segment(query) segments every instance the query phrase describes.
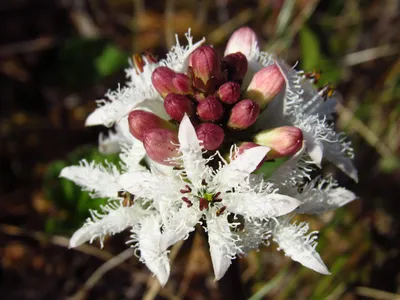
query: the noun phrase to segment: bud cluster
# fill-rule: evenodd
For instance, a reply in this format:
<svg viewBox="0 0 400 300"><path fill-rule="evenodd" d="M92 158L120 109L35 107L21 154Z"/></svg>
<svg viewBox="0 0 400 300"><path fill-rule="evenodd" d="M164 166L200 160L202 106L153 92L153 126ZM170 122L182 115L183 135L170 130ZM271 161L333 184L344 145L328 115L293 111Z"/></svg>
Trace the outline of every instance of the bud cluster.
<svg viewBox="0 0 400 300"><path fill-rule="evenodd" d="M155 69L152 75L153 86L164 100L164 107L171 120L166 121L152 113L141 111L134 111L130 113L129 118L130 131L134 137L142 141L149 157L157 162L169 165L172 161L165 161L177 155L177 125L181 122L185 114L189 116L196 129L196 134L202 145L203 149L210 151L220 150L224 145L224 141L236 142L240 132L245 131L247 136L253 136L249 129L256 121L260 113L282 89L285 83L283 75L276 65L271 65L262 69L255 74L246 90L242 90L242 84L248 70L248 59L252 46L256 41L252 31L245 28L233 35L222 60L213 48L207 45L199 47L190 54L187 74L177 72L167 67L162 66ZM246 149L259 144L269 146L273 151L266 159L293 154L297 146L291 145L282 150L284 142L277 142L274 133L263 133L261 138L259 133L255 138L254 143L248 141ZM244 53L235 50L244 45L238 45L235 39L248 41ZM274 147L274 142L280 144Z"/></svg>

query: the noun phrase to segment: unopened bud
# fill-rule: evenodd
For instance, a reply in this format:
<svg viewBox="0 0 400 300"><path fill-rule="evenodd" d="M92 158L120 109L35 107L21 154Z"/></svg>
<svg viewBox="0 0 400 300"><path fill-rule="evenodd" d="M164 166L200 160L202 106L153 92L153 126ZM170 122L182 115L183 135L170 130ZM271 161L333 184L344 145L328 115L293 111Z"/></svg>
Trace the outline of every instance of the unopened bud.
<svg viewBox="0 0 400 300"><path fill-rule="evenodd" d="M275 64L264 68L259 71L254 75L246 92L245 96L253 100L263 109L267 104L271 102L276 95L279 94L285 83L285 80L281 72Z"/></svg>
<svg viewBox="0 0 400 300"><path fill-rule="evenodd" d="M205 150L209 150L211 151L216 150L222 145L224 138L224 132L222 128L218 125L213 123L202 123L195 128L197 137L201 142L202 140L202 146Z"/></svg>
<svg viewBox="0 0 400 300"><path fill-rule="evenodd" d="M227 124L229 128L235 129L242 130L247 128L254 124L260 112L260 109L257 103L249 99L246 99L239 102L232 108L230 116Z"/></svg>
<svg viewBox="0 0 400 300"><path fill-rule="evenodd" d="M202 120L205 121L216 121L222 118L223 114L223 107L220 101L214 96L208 96L207 98L199 102L197 108L197 113Z"/></svg>
<svg viewBox="0 0 400 300"><path fill-rule="evenodd" d="M227 44L224 55L226 56L227 55L233 53L240 52L244 54L248 59L250 55L254 45L257 43L257 37L255 33L251 28L247 27L242 27L235 31L231 36Z"/></svg>
<svg viewBox="0 0 400 300"><path fill-rule="evenodd" d="M276 128L259 132L254 138L254 142L258 144L266 146L271 148L267 155L267 159L272 159L294 155L298 151L301 149L303 141L303 135L301 129L291 126L284 126Z"/></svg>
<svg viewBox="0 0 400 300"><path fill-rule="evenodd" d="M238 83L232 82L227 82L221 86L218 90L218 95L220 100L225 103L229 104L233 104L235 103L239 100L240 96L240 86Z"/></svg>
<svg viewBox="0 0 400 300"><path fill-rule="evenodd" d="M166 165L176 165L177 163L173 161L168 161L168 159L174 158L179 156L178 136L177 132L165 129L151 129L146 131L143 135L143 141L144 147L148 156L154 161L161 164Z"/></svg>
<svg viewBox="0 0 400 300"><path fill-rule="evenodd" d="M242 81L245 76L248 69L248 62L246 56L240 52L236 52L228 55L224 57L222 61L223 67L227 70L228 74L228 79L234 81Z"/></svg>
<svg viewBox="0 0 400 300"><path fill-rule="evenodd" d="M216 51L212 47L208 46L202 46L194 51L190 56L189 61L189 65L192 69L192 72L195 79L200 79L204 86L207 87L208 80L218 80L221 75L221 64L220 59Z"/></svg>
<svg viewBox="0 0 400 300"><path fill-rule="evenodd" d="M173 130L174 129L173 125L167 121L161 118L153 113L141 110L136 110L129 113L128 117L129 129L130 133L137 139L143 142L143 135L147 130L152 129L161 128Z"/></svg>
<svg viewBox="0 0 400 300"><path fill-rule="evenodd" d="M168 94L164 101L164 107L169 116L173 119L179 122L180 122L186 113L189 117L193 114L194 110L193 105L190 99L187 97L183 95L175 94L171 93L169 94Z"/></svg>
<svg viewBox="0 0 400 300"><path fill-rule="evenodd" d="M183 94L183 95L190 94L193 92L190 78L186 75L182 73L177 73L167 67L159 67L155 69L152 75L152 81L153 85L160 95L164 98L170 93Z"/></svg>

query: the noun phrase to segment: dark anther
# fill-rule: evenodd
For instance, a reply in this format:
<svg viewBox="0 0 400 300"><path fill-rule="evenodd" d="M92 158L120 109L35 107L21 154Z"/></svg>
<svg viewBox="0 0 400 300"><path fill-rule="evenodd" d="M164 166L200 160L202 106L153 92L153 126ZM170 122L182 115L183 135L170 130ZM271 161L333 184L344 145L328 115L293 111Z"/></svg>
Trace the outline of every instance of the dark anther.
<svg viewBox="0 0 400 300"><path fill-rule="evenodd" d="M226 206L225 206L221 207L221 208L217 210L216 215L218 217L222 214L224 214L222 213L226 210Z"/></svg>
<svg viewBox="0 0 400 300"><path fill-rule="evenodd" d="M186 184L185 189L181 189L180 191L182 194L189 193L193 190L187 185Z"/></svg>
<svg viewBox="0 0 400 300"><path fill-rule="evenodd" d="M318 71L314 70L313 72L309 72L304 74L304 76L308 79L309 79L315 84L317 84L319 80L321 75L321 71Z"/></svg>
<svg viewBox="0 0 400 300"><path fill-rule="evenodd" d="M124 191L118 191L117 196L122 198L123 197L124 197L126 192Z"/></svg>
<svg viewBox="0 0 400 300"><path fill-rule="evenodd" d="M190 207L194 204L186 197L182 197L182 199L187 205L187 207Z"/></svg>
<svg viewBox="0 0 400 300"><path fill-rule="evenodd" d="M122 203L122 206L126 207L130 207L131 206L134 204L134 200L135 196L134 195L129 193L130 192L125 192L124 195L124 199Z"/></svg>
<svg viewBox="0 0 400 300"><path fill-rule="evenodd" d="M326 99L332 96L335 90L329 82L328 84L319 89L319 92L322 98Z"/></svg>
<svg viewBox="0 0 400 300"><path fill-rule="evenodd" d="M222 200L222 198L219 198L219 195L222 193L220 192L216 193L213 197L213 200L211 201L216 202L221 202Z"/></svg>
<svg viewBox="0 0 400 300"><path fill-rule="evenodd" d="M201 183L203 185L207 185L207 183L205 179L203 179Z"/></svg>
<svg viewBox="0 0 400 300"><path fill-rule="evenodd" d="M201 211L205 210L203 209L208 209L209 203L207 200L208 199L202 198L200 198L199 205L200 212Z"/></svg>

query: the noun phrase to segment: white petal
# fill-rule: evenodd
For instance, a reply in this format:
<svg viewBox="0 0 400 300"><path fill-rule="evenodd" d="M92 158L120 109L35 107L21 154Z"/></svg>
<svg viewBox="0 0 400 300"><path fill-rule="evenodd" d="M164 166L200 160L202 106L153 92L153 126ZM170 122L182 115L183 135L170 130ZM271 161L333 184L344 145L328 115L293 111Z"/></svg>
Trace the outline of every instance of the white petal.
<svg viewBox="0 0 400 300"><path fill-rule="evenodd" d="M305 146L310 157L313 161L318 167L321 167L321 163L323 156L323 144L313 136L309 132L303 131L303 137L305 142Z"/></svg>
<svg viewBox="0 0 400 300"><path fill-rule="evenodd" d="M120 101L113 101L111 102L104 102L103 101L104 105L97 108L88 116L85 122L85 126L89 126L102 125L109 127L113 125L113 124L124 116L132 110L132 104L127 104Z"/></svg>
<svg viewBox="0 0 400 300"><path fill-rule="evenodd" d="M152 216L147 218L142 221L140 230L137 234L138 238L138 247L140 251L141 258L149 269L154 273L162 286L164 286L168 280L170 271L170 267L167 252L160 248L160 242L161 236L160 227L161 225L157 217Z"/></svg>
<svg viewBox="0 0 400 300"><path fill-rule="evenodd" d="M146 154L145 150L142 143L138 140L134 139L133 144L129 145L121 145L122 150L121 148L120 158L125 171L128 172L143 171L147 169L142 165L140 163L145 156Z"/></svg>
<svg viewBox="0 0 400 300"><path fill-rule="evenodd" d="M93 197L102 197L117 198L117 194L121 189L120 185L116 181L120 174L117 168L113 165L109 164L107 168L99 164L97 165L93 162L89 163L83 159L80 163L80 166L73 166L65 167L61 172L59 176L66 178L74 182L85 190L93 192Z"/></svg>
<svg viewBox="0 0 400 300"><path fill-rule="evenodd" d="M324 154L327 159L335 165L346 174L355 181L358 182L358 173L351 159L343 155L340 148L336 149L339 147L332 148L328 143L325 143L325 149Z"/></svg>
<svg viewBox="0 0 400 300"><path fill-rule="evenodd" d="M205 161L202 155L202 150L199 143L195 130L188 116L187 117L186 113L180 124L178 136L180 145L180 150L182 153L182 158L185 170L187 174L188 179L195 185L201 181L206 170Z"/></svg>
<svg viewBox="0 0 400 300"><path fill-rule="evenodd" d="M167 182L163 176L157 176L147 171L139 171L137 172L131 172L123 174L117 179L118 184L125 190L138 197L146 198L156 200L160 200L164 198L175 198L179 192L179 186L177 186L177 182L173 177Z"/></svg>
<svg viewBox="0 0 400 300"><path fill-rule="evenodd" d="M174 213L173 217L168 220L164 225L164 229L162 234L161 243L161 248L166 249L180 240L186 239L188 237L189 233L195 230L195 225L198 223L202 213L198 211L198 209L193 206L189 208L184 204L178 212Z"/></svg>
<svg viewBox="0 0 400 300"><path fill-rule="evenodd" d="M231 187L235 186L241 182L253 172L264 158L270 149L270 148L262 146L259 147L255 147L247 150L240 155L239 155L232 161L228 164L221 168L217 174L214 180L223 186Z"/></svg>
<svg viewBox="0 0 400 300"><path fill-rule="evenodd" d="M300 195L295 187L291 193L297 197L302 203L297 212L300 213L313 213L318 214L341 207L354 200L358 197L355 194L345 188L337 187L337 183L330 177L323 179L317 178L315 179L307 185L303 187L303 191Z"/></svg>
<svg viewBox="0 0 400 300"><path fill-rule="evenodd" d="M315 233L308 233L308 224L304 222L298 225L294 224L289 224L288 222L284 222L275 226L272 231L273 235L273 240L278 243L280 249L284 251L286 256L290 257L294 260L315 271L328 276L330 273L315 249L316 245L316 238Z"/></svg>
<svg viewBox="0 0 400 300"><path fill-rule="evenodd" d="M102 240L105 235L112 235L120 232L137 223L143 214L133 206L129 207L117 207L110 205L103 208L107 214L103 215L96 212L92 211L92 220L88 219L87 223L81 228L74 233L70 240L70 248L76 247L88 241L92 241L97 238L100 238L102 244Z"/></svg>
<svg viewBox="0 0 400 300"><path fill-rule="evenodd" d="M258 193L252 192L254 193L231 193L235 196L227 203L228 210L233 213L242 215L246 217L259 218L265 218L276 217L284 215L289 213L296 209L302 203L296 199L289 196L278 194Z"/></svg>
<svg viewBox="0 0 400 300"><path fill-rule="evenodd" d="M232 248L234 247L232 239L232 234L230 230L229 224L227 220L227 215L225 214L218 217L214 217L214 214L208 213L207 216L207 224L209 245L210 249L210 253L214 271L215 280L218 280L222 278L228 269L231 263L232 256L237 253L232 253Z"/></svg>

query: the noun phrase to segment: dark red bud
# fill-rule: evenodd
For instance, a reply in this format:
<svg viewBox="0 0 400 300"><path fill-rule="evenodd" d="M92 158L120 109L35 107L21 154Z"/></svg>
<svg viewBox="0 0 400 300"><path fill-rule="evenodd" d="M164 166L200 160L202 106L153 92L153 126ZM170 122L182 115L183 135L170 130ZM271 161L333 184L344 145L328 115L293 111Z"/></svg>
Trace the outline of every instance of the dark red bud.
<svg viewBox="0 0 400 300"><path fill-rule="evenodd" d="M171 93L169 94L168 94L164 101L164 107L169 116L173 119L179 122L181 121L185 114L185 113L189 116L193 115L194 109L193 104L189 98L183 95L175 94Z"/></svg>
<svg viewBox="0 0 400 300"><path fill-rule="evenodd" d="M214 96L208 96L207 98L199 102L198 106L197 107L197 113L202 120L205 121L216 121L222 118L223 114L223 107L220 101Z"/></svg>
<svg viewBox="0 0 400 300"><path fill-rule="evenodd" d="M168 159L174 158L179 156L178 133L170 130L164 129L151 129L146 131L143 135L143 141L144 147L148 156L154 161L161 164L170 166L173 165L177 165L177 162L172 161L168 161Z"/></svg>
<svg viewBox="0 0 400 300"><path fill-rule="evenodd" d="M152 81L153 85L160 95L164 98L170 93L182 94L184 95L193 93L191 82L190 78L186 75L182 73L177 73L167 67L158 67L152 74Z"/></svg>
<svg viewBox="0 0 400 300"><path fill-rule="evenodd" d="M246 56L240 52L236 52L238 53L233 53L228 55L223 58L222 63L223 61L223 66L228 72L228 79L234 81L242 81L246 74L248 69L248 62Z"/></svg>
<svg viewBox="0 0 400 300"><path fill-rule="evenodd" d="M210 150L211 151L216 150L222 145L224 138L224 132L222 128L220 126L213 123L202 123L196 127L196 133L197 137L201 142L202 147L206 150Z"/></svg>
<svg viewBox="0 0 400 300"><path fill-rule="evenodd" d="M252 125L253 125L257 118L260 112L260 107L253 101L249 99L246 99L239 102L232 108L230 117L227 124L229 128L241 130L246 129Z"/></svg>
<svg viewBox="0 0 400 300"><path fill-rule="evenodd" d="M189 60L189 65L192 69L194 77L198 78L202 81L205 86L211 78L219 78L221 74L221 63L217 53L212 47L208 46L202 46L191 53Z"/></svg>
<svg viewBox="0 0 400 300"><path fill-rule="evenodd" d="M221 86L218 91L218 95L220 100L225 103L229 104L233 104L237 102L239 100L240 96L240 86L238 83L232 82L227 82Z"/></svg>
<svg viewBox="0 0 400 300"><path fill-rule="evenodd" d="M143 142L143 136L144 132L150 129L160 128L169 129L171 130L175 128L172 124L156 115L153 113L141 110L136 110L129 113L128 117L129 129L130 133L137 139Z"/></svg>

